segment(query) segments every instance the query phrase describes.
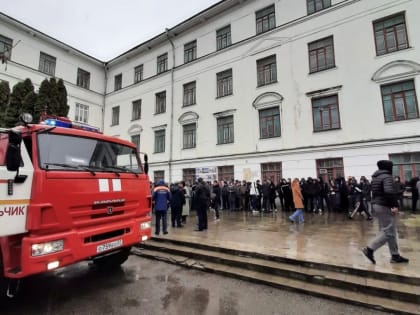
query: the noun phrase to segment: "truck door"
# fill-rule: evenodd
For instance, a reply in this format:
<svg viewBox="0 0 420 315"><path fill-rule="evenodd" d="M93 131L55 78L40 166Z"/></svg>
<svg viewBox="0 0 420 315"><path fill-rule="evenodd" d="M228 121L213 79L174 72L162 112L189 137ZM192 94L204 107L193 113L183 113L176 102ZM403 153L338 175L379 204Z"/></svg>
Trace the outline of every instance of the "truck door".
<svg viewBox="0 0 420 315"><path fill-rule="evenodd" d="M6 165L6 155L9 145L9 131L0 131L0 237L5 236L19 234L27 232L26 227L27 210L29 205L34 168L25 146L22 142L20 147L21 155L21 159L18 171L8 171Z"/></svg>

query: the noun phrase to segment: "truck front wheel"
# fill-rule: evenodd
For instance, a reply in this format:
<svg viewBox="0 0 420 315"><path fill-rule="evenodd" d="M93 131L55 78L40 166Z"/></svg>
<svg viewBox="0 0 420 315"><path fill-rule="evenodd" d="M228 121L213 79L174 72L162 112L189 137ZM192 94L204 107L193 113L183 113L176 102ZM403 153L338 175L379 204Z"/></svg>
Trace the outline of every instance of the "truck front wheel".
<svg viewBox="0 0 420 315"><path fill-rule="evenodd" d="M131 247L126 247L128 248L124 248L119 251L115 253L111 253L110 255L104 256L98 258L94 258L93 261L94 265L103 270L110 270L118 268L121 265L127 260L130 254Z"/></svg>

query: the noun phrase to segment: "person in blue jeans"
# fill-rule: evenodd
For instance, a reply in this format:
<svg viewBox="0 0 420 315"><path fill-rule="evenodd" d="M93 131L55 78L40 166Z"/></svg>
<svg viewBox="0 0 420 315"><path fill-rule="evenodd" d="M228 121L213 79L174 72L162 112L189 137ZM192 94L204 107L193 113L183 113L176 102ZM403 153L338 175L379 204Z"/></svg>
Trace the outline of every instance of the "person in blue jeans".
<svg viewBox="0 0 420 315"><path fill-rule="evenodd" d="M295 178L292 182L291 186L292 188L293 199L295 211L290 217L289 215L289 220L294 223L297 217L298 220L299 225L300 224L304 222L303 213L304 204L303 203L303 198L302 193L300 189L299 179Z"/></svg>
<svg viewBox="0 0 420 315"><path fill-rule="evenodd" d="M160 231L160 222L162 219L162 224L163 234L168 234L167 227L167 215L168 205L171 199L171 194L168 187L165 186L163 181L159 180L156 186L153 191L152 198L154 202L154 209L156 217L155 224L155 235L159 235Z"/></svg>

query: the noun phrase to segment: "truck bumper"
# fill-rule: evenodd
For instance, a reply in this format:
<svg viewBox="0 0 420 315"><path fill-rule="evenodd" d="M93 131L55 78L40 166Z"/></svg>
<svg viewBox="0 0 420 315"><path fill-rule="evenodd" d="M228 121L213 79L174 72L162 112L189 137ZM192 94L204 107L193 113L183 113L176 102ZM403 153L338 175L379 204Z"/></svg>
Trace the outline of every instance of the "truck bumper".
<svg viewBox="0 0 420 315"><path fill-rule="evenodd" d="M98 227L91 227L80 230L75 230L39 236L30 235L22 239L21 258L21 266L20 270L11 270L5 273L7 278L22 278L31 275L41 273L95 257L116 251L122 248L129 247L151 238L151 217L144 217L146 218L135 219L112 223ZM57 252L38 256L32 256L32 245L37 244L42 244L62 240L63 242L63 249Z"/></svg>

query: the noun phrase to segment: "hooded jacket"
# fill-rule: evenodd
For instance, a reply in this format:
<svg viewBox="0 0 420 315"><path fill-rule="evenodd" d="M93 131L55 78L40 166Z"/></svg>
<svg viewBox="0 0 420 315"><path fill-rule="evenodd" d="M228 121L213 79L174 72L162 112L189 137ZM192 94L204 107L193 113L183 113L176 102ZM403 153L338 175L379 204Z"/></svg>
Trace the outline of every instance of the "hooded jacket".
<svg viewBox="0 0 420 315"><path fill-rule="evenodd" d="M298 179L294 179L292 182L292 189L293 199L294 205L296 209L302 209L304 208L303 201L303 197L300 188L299 181Z"/></svg>
<svg viewBox="0 0 420 315"><path fill-rule="evenodd" d="M371 188L372 194L372 204L376 204L388 207L398 207L398 192L394 189L392 173L392 163L388 164L380 163L378 162L379 169L372 176ZM383 160L379 162L384 162Z"/></svg>

